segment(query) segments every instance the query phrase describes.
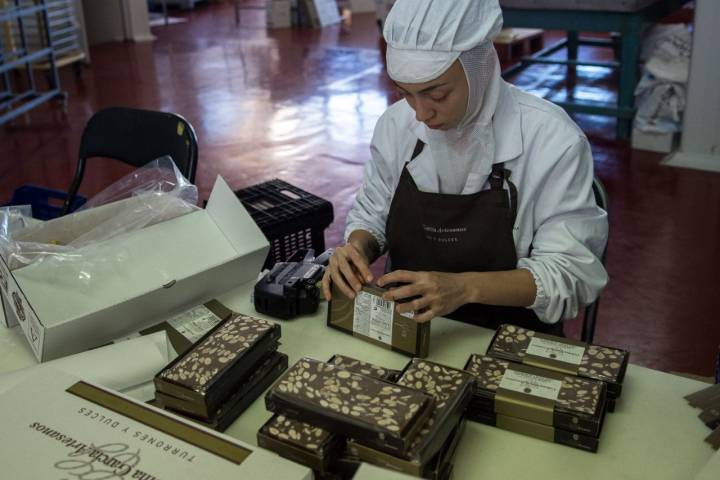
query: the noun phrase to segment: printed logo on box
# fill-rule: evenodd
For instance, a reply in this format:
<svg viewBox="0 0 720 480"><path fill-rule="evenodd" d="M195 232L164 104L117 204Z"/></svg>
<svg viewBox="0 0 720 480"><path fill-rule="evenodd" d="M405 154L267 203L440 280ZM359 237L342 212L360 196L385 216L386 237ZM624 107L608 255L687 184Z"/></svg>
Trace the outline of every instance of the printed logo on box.
<svg viewBox="0 0 720 480"><path fill-rule="evenodd" d="M7 295L8 291L8 282L9 272L6 267L4 260L0 259L0 287Z"/></svg>
<svg viewBox="0 0 720 480"><path fill-rule="evenodd" d="M8 270L4 260L0 256L0 271L3 277L3 282L7 282L7 284L2 283L6 293L7 304L14 313L37 358L41 360L41 355L44 336L44 330L19 286ZM16 324L9 324L10 328Z"/></svg>
<svg viewBox="0 0 720 480"><path fill-rule="evenodd" d="M26 318L25 311L23 305L22 300L19 295L16 291L12 292L12 297L15 309L16 314L18 318L21 322L25 322Z"/></svg>

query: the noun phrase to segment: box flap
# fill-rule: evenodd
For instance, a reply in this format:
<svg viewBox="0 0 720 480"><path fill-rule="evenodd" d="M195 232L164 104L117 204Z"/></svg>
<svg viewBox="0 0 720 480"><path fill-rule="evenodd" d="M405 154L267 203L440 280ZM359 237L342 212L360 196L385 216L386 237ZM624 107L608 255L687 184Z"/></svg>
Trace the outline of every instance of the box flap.
<svg viewBox="0 0 720 480"><path fill-rule="evenodd" d="M207 204L206 210L220 230L224 233L227 239L236 249L240 255L259 250L263 248L269 249L269 243L267 239L240 201L221 176L218 176ZM259 272L260 264L254 274L255 275Z"/></svg>

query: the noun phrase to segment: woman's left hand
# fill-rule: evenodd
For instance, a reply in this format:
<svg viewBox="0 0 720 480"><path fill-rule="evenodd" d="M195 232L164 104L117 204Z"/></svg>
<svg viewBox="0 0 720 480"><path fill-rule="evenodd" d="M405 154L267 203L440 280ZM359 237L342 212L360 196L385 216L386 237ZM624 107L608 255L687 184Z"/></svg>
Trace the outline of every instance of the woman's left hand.
<svg viewBox="0 0 720 480"><path fill-rule="evenodd" d="M383 295L383 299L389 301L395 301L413 297L417 297L410 301L396 304L396 309L399 313L414 312L414 321L421 323L426 322L437 316L442 316L452 312L466 303L468 298L467 283L463 281L462 274L437 272L417 272L402 270L398 270L382 276L377 283L380 287L390 284L399 283L404 285L389 290Z"/></svg>

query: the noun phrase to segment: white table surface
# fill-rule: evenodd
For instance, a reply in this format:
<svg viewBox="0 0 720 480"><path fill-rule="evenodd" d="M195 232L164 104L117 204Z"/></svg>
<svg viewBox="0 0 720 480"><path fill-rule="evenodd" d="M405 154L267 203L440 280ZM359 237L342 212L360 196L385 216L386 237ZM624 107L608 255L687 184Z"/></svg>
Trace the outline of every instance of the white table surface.
<svg viewBox="0 0 720 480"><path fill-rule="evenodd" d="M627 372L622 393L615 412L607 415L598 450L595 454L501 430L469 421L458 447L455 460L454 478L586 480L627 479L677 480L692 479L707 466L714 452L703 440L711 431L697 418L699 411L689 406L683 397L708 385L696 381L630 364ZM291 365L305 354L325 361L336 352L391 368L400 368L408 361L407 357L359 340L325 325L326 304L322 303L317 314L288 321L278 321L282 326L281 351L287 354ZM433 321L429 359L461 369L470 353L484 353L491 339L492 331L441 318ZM32 365L35 360L20 330L0 328L0 373ZM256 446L256 431L271 416L260 397L225 433ZM249 301L251 285L247 284L218 298L221 302L236 311L256 315Z"/></svg>

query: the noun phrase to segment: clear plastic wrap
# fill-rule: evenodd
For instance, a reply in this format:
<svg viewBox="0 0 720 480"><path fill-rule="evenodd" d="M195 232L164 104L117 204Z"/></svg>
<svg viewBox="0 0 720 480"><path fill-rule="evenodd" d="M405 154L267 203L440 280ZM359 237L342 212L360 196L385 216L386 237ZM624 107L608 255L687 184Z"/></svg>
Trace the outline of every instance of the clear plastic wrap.
<svg viewBox="0 0 720 480"><path fill-rule="evenodd" d="M155 160L117 181L91 199L78 211L60 218L43 222L31 218L31 208L26 206L0 208L0 253L12 271L37 262L52 262L67 273L68 268L80 282L92 281L94 271L110 268L128 257L129 253L119 251L110 256L104 248L93 249L89 247L119 236L199 210L197 188L182 176L170 157L166 156Z"/></svg>

